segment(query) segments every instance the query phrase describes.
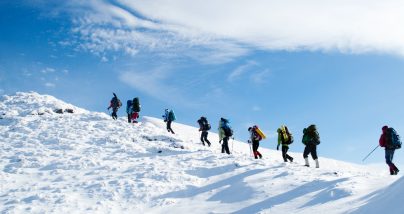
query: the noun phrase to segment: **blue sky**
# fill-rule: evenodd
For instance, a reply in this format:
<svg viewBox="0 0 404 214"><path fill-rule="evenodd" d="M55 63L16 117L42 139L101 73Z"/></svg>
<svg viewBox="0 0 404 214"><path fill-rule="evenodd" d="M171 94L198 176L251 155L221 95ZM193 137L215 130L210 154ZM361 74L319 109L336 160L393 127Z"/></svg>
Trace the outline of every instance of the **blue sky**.
<svg viewBox="0 0 404 214"><path fill-rule="evenodd" d="M143 108L141 115L161 117L164 108L174 108L179 123L196 126L196 120L203 115L208 117L214 128L220 117L230 118L238 139L246 142L248 125L258 124L270 138L260 144L271 149L276 147L275 130L282 124L289 126L296 138L290 151L303 152L303 146L300 142L302 129L313 123L318 126L322 142L319 148L319 155L359 163L363 157L377 145L382 125L391 125L403 134L404 74L404 16L401 12L404 5L401 1L380 2L376 1L299 1L293 0L279 1L193 1L177 0L167 3L161 0L145 1L118 0L114 1L86 1L74 0L67 3L48 3L42 0L22 1L0 2L0 94L11 94L18 91L34 91L51 95L76 105L90 110L107 112L106 108L113 92L117 93L123 102L136 96L140 97ZM366 163L384 163L383 150L379 149ZM404 164L404 156L397 150L396 160ZM120 110L119 115L124 116L124 110Z"/></svg>

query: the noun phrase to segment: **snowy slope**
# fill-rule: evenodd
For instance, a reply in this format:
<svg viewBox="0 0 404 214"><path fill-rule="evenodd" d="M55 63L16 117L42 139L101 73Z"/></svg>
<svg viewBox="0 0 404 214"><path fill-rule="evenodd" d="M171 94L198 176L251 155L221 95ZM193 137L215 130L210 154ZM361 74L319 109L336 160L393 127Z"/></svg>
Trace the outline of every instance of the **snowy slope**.
<svg viewBox="0 0 404 214"><path fill-rule="evenodd" d="M53 97L31 93L18 93L13 96L3 96L0 101L0 212L5 213L203 213L316 213L327 211L327 213L375 213L382 208L383 204L376 201L403 198L403 180L398 176L392 177L384 171L320 157L320 169L303 167L302 153L290 153L296 159L295 163L283 163L280 152L266 149L259 149L264 156L263 160L255 160L251 158L248 144L235 141L229 142L233 155L221 154L217 135L211 132L209 136L213 147L203 147L199 141L199 132L194 127L173 123L172 127L177 134L173 135L167 132L163 121L150 117L143 117L141 123L134 125L126 123L126 117L114 121L104 113L90 112L60 101ZM73 109L74 113L56 114L54 109ZM394 210L388 213L400 213ZM391 184L398 179L397 183Z"/></svg>

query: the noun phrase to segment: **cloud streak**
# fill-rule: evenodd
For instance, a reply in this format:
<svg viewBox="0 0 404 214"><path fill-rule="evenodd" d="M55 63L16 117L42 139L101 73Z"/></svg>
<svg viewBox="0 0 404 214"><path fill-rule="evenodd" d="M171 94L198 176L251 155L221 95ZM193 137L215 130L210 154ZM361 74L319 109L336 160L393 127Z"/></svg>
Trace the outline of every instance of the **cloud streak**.
<svg viewBox="0 0 404 214"><path fill-rule="evenodd" d="M82 48L98 54L108 51L123 51L130 55L135 55L141 52L151 52L173 57L183 56L215 63L225 62L254 50L319 51L339 51L345 53L367 53L372 52L394 54L404 56L404 12L404 3L400 0L379 1L373 0L304 0L265 1L255 0L248 1L238 0L225 1L203 0L188 1L182 0L165 1L161 0L119 0L114 3L106 1L81 1L77 0L70 4L70 8L76 15L74 32L78 34L83 42L79 44ZM80 10L76 8L86 8Z"/></svg>

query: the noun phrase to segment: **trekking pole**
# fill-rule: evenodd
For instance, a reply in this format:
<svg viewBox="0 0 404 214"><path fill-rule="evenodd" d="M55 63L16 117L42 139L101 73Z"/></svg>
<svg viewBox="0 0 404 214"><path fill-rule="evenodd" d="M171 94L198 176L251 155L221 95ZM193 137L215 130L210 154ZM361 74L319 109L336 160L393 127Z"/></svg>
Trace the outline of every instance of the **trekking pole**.
<svg viewBox="0 0 404 214"><path fill-rule="evenodd" d="M250 150L250 154L252 157L252 152L251 143L249 139L248 142Z"/></svg>
<svg viewBox="0 0 404 214"><path fill-rule="evenodd" d="M232 149L231 154L233 154L234 146L234 138L232 138Z"/></svg>
<svg viewBox="0 0 404 214"><path fill-rule="evenodd" d="M379 146L378 144L366 157L362 160L362 162L370 156Z"/></svg>

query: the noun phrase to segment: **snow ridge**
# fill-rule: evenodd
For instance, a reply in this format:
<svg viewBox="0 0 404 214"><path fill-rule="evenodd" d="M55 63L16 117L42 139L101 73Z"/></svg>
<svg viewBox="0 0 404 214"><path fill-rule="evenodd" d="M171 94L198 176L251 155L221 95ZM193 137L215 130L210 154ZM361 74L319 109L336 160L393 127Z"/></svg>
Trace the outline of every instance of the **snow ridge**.
<svg viewBox="0 0 404 214"><path fill-rule="evenodd" d="M327 213L349 213L360 207L357 212L366 209L374 195L385 198L383 194L373 192L387 186L400 177L392 178L385 173L366 167L320 157L321 169L303 167L299 160L301 153L291 153L298 162L294 163L283 163L280 152L261 148L264 157L261 161L252 159L248 145L231 139L230 146L233 155L221 154L216 133L209 133L212 147L203 147L199 141L199 133L196 128L176 123L172 125L177 134L171 135L165 129L165 124L159 119L144 116L139 124L128 124L123 117L114 122L107 114L88 111L63 102L51 96L38 94L34 92L24 93L20 92L12 96L3 96L0 101L0 213L7 213L216 213L315 213L327 209ZM74 109L73 113L56 114L55 109Z"/></svg>

